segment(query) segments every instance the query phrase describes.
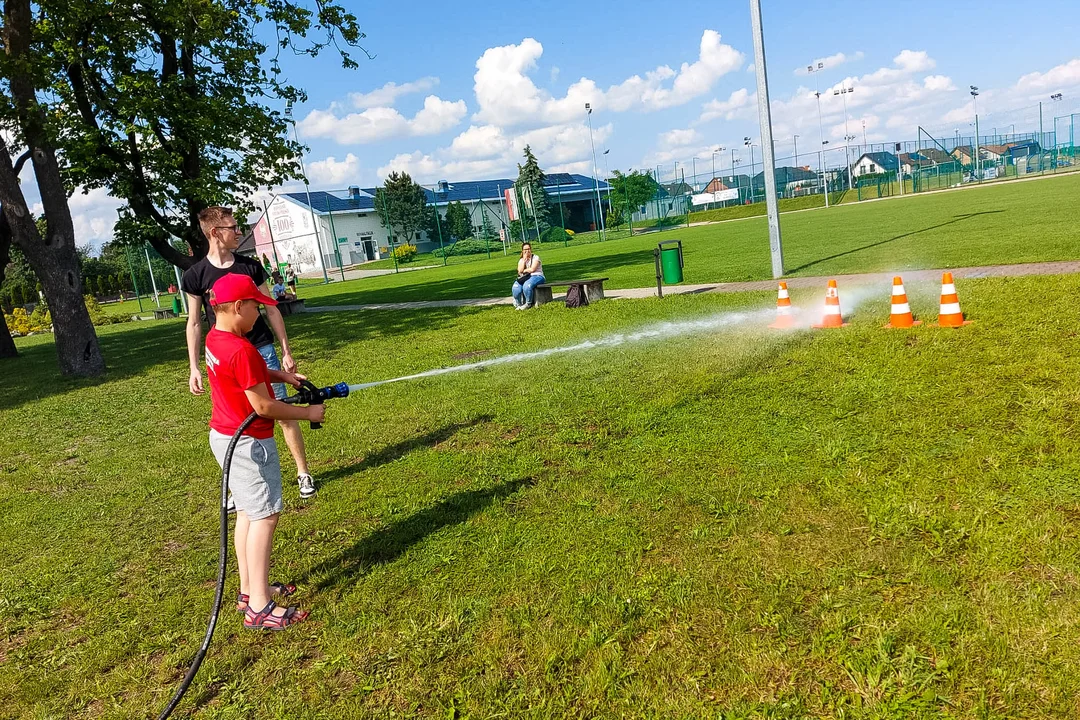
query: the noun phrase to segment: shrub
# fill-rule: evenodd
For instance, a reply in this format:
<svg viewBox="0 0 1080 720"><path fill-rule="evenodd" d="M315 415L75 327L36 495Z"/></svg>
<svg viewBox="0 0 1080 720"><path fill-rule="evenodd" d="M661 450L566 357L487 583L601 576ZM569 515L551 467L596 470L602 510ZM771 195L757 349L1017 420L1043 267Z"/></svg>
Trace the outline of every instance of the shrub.
<svg viewBox="0 0 1080 720"><path fill-rule="evenodd" d="M43 304L38 306L33 314L28 314L24 307L15 307L11 314L4 314L4 319L8 329L12 336L24 336L34 332L51 331L51 318Z"/></svg>
<svg viewBox="0 0 1080 720"><path fill-rule="evenodd" d="M568 240L570 236L565 229L557 226L552 226L541 234L540 241L542 243L553 242L564 242Z"/></svg>
<svg viewBox="0 0 1080 720"><path fill-rule="evenodd" d="M405 244L396 247L394 250L394 257L400 262L406 263L412 261L417 256L417 249L415 245Z"/></svg>
<svg viewBox="0 0 1080 720"><path fill-rule="evenodd" d="M95 298L91 295L84 295L84 302L92 323L94 326L98 326L121 323L127 321L127 317L116 315L108 315L103 311Z"/></svg>
<svg viewBox="0 0 1080 720"><path fill-rule="evenodd" d="M496 240L492 241L487 241L475 238L470 238L458 242L448 247L433 250L432 254L437 257L443 257L444 253L448 256L466 255L487 253L490 250L501 250L502 246L501 241Z"/></svg>
<svg viewBox="0 0 1080 720"><path fill-rule="evenodd" d="M621 208L615 207L610 207L605 218L606 227L611 228L617 228L625 223Z"/></svg>

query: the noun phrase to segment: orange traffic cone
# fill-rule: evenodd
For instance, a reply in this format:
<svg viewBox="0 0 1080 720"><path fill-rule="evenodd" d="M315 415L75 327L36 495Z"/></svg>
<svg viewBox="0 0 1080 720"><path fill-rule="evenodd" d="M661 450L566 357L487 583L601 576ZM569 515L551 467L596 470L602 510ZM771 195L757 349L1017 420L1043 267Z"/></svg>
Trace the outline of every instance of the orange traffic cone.
<svg viewBox="0 0 1080 720"><path fill-rule="evenodd" d="M795 323L792 313L792 308L786 283L781 281L778 288L777 311L777 316L775 321L767 327L777 329L787 329L793 327Z"/></svg>
<svg viewBox="0 0 1080 720"><path fill-rule="evenodd" d="M964 320L953 279L952 273L946 271L943 276L938 324L941 327L960 327L971 322Z"/></svg>
<svg viewBox="0 0 1080 720"><path fill-rule="evenodd" d="M890 322L886 327L897 328L908 328L922 324L921 321L914 320L908 301L903 283L901 277L897 276L893 280Z"/></svg>
<svg viewBox="0 0 1080 720"><path fill-rule="evenodd" d="M839 302L837 284L835 280L831 279L828 282L825 304L824 314L820 324L813 325L813 327L819 329L843 327L845 324L842 319L842 315Z"/></svg>

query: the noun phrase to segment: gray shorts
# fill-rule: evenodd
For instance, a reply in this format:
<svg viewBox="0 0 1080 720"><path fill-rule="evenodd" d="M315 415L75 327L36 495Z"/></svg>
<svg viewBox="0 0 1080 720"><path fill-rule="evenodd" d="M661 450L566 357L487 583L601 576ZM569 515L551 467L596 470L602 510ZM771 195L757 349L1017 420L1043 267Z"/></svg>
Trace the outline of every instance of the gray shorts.
<svg viewBox="0 0 1080 720"><path fill-rule="evenodd" d="M244 512L251 521L261 520L281 512L283 508L282 491L282 478L278 451L274 438L258 439L245 435L240 438L233 453L229 474L229 486L238 512ZM211 448L219 464L222 465L231 437L211 429L209 437Z"/></svg>

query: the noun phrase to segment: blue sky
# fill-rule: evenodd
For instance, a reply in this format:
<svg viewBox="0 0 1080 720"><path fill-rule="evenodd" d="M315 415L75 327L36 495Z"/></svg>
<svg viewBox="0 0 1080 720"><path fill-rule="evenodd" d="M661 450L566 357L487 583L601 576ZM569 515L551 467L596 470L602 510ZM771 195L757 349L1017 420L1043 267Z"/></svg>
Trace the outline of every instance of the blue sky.
<svg viewBox="0 0 1080 720"><path fill-rule="evenodd" d="M716 146L727 148L717 159L717 173L728 172L733 147L742 163L749 164L743 136L759 141L748 2L687 2L672 5L628 0L617 3L344 3L359 16L373 60L359 57L359 70L348 71L329 53L317 59L290 58L284 66L291 80L306 87L310 99L295 110L301 141L311 148L305 157L313 189L376 185L391 169L407 170L422 184L515 175L522 145L530 142L545 171L592 172L584 101L594 104L593 133L602 174L605 148L610 168L680 167L706 174ZM814 81L820 82L824 136L840 153L829 164L842 164L845 131L870 143L915 139L918 124L950 138L956 130L968 134L973 116L968 85L979 85L980 128L985 136L996 125L1014 125L1017 132L1037 129L1037 101L1045 101L1045 117L1080 111L1080 2L1045 0L1023 4L990 1L821 3L763 0L765 36L778 164L791 164L792 135L799 134L800 164L811 162L804 154L820 146ZM97 192L75 204L80 243L98 244L110 237L115 201ZM831 89L854 86L847 109L847 131L842 101ZM805 65L819 59L827 65L816 77L805 75ZM1066 96L1051 109L1049 95L1057 91Z"/></svg>

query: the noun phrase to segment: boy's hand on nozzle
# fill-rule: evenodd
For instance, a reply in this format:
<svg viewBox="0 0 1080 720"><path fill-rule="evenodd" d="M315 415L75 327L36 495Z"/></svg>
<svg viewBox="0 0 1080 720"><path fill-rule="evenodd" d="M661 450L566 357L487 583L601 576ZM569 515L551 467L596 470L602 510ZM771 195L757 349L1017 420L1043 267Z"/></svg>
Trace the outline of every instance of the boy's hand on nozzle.
<svg viewBox="0 0 1080 720"><path fill-rule="evenodd" d="M321 423L324 421L325 413L325 405L321 404L308 405L308 421L315 423Z"/></svg>

